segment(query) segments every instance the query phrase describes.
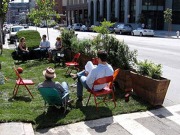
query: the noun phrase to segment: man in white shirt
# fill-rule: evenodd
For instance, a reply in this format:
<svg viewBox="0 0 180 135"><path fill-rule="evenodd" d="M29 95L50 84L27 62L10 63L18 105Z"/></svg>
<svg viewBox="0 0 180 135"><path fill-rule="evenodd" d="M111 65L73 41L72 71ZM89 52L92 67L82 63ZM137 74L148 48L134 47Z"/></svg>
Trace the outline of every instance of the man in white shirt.
<svg viewBox="0 0 180 135"><path fill-rule="evenodd" d="M42 37L42 41L41 41L39 46L40 50L40 54L41 56L39 57L44 58L48 56L46 56L48 53L48 51L50 47L50 42L46 39L46 35L43 35Z"/></svg>
<svg viewBox="0 0 180 135"><path fill-rule="evenodd" d="M78 100L76 100L81 102L83 98L82 99L83 93L83 87L85 87L87 89L92 89L92 88L94 81L98 79L98 78L102 78L106 76L110 76L113 75L114 71L112 67L112 66L107 63L107 53L104 51L98 51L97 55L98 57L98 63L97 67L96 67L89 73L85 72L87 71L82 71L78 73L77 74L78 79L77 86L77 94ZM103 85L99 85L94 87L96 91L100 90L106 86L108 84L101 84Z"/></svg>

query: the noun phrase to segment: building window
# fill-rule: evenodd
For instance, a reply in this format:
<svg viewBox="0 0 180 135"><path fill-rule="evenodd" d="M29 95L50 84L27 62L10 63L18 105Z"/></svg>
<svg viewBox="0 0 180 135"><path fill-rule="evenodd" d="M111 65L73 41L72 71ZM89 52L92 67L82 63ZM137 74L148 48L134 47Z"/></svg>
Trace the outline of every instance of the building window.
<svg viewBox="0 0 180 135"><path fill-rule="evenodd" d="M129 21L130 23L134 23L135 21L135 14L136 4L136 0L130 0L130 6L129 17L128 15Z"/></svg>
<svg viewBox="0 0 180 135"><path fill-rule="evenodd" d="M124 0L120 0L119 3L119 22L124 22Z"/></svg>
<svg viewBox="0 0 180 135"><path fill-rule="evenodd" d="M176 19L180 17L180 0L173 0L172 13L172 23L175 24L180 24L180 19Z"/></svg>

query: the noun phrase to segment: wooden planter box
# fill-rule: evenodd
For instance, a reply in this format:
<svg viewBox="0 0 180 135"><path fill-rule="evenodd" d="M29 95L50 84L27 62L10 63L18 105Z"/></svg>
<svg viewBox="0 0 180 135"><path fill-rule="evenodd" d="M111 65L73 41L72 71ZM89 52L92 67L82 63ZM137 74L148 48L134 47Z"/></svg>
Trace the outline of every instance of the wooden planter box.
<svg viewBox="0 0 180 135"><path fill-rule="evenodd" d="M154 79L144 76L138 74L133 72L131 72L131 74L133 90L137 95L138 96L140 97L151 104L152 105L162 105L164 101L165 96L169 85L171 81L165 78L161 78L160 80Z"/></svg>
<svg viewBox="0 0 180 135"><path fill-rule="evenodd" d="M116 81L118 84L120 89L124 91L128 88L132 88L132 81L131 77L130 70L120 70L120 71L116 79Z"/></svg>
<svg viewBox="0 0 180 135"><path fill-rule="evenodd" d="M81 54L79 60L78 59L79 63L79 67L81 70L84 69L87 62L92 60L92 57L85 55L86 54Z"/></svg>

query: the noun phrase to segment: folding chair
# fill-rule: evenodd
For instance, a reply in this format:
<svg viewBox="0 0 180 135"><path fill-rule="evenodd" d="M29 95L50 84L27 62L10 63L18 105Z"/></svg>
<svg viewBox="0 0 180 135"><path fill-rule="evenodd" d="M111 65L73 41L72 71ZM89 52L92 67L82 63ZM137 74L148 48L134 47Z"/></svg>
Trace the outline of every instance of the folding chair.
<svg viewBox="0 0 180 135"><path fill-rule="evenodd" d="M16 96L17 93L20 85L21 85L25 86L26 90L28 91L32 98L33 98L33 96L30 91L28 87L26 86L28 85L34 85L34 82L32 80L22 79L19 73L15 67L14 66L14 70L15 72L17 77L15 86L14 87L13 96Z"/></svg>
<svg viewBox="0 0 180 135"><path fill-rule="evenodd" d="M55 88L45 87L40 87L42 88L38 88L38 90L43 98L45 104L45 108L48 103L48 106L54 106L58 108L63 107L64 107L65 111L63 112L66 112L68 99L69 97L69 93L66 93L63 97Z"/></svg>
<svg viewBox="0 0 180 135"><path fill-rule="evenodd" d="M73 60L71 62L66 62L65 64L69 68L66 70L66 75L68 73L69 74L71 73L72 70L72 68L77 68L77 66L79 66L78 60L80 56L80 53L77 53L74 56ZM70 69L71 69L71 70ZM70 70L70 71L69 71ZM69 73L68 72L69 72Z"/></svg>
<svg viewBox="0 0 180 135"><path fill-rule="evenodd" d="M114 107L116 107L116 105L114 93L113 89L110 87L109 83L112 83L113 81L113 76L109 76L101 78L100 78L94 81L93 86L91 90L88 90L90 93L86 106L87 104L88 106L89 100L91 97L92 94L94 96L94 100L96 105L96 110L98 110L98 104L103 103L104 101L104 103L108 101L113 101L114 103ZM107 82L107 86L105 86L102 90L98 91L94 91L94 87L95 85L106 84ZM97 102L97 97L98 97L100 96L104 96L103 101L99 102ZM112 98L108 99L107 100L107 95L109 95L112 94Z"/></svg>
<svg viewBox="0 0 180 135"><path fill-rule="evenodd" d="M115 90L114 83L115 79L116 80L118 73L119 75L120 69L119 68L115 70L113 74L113 81L109 83L110 87L114 90Z"/></svg>

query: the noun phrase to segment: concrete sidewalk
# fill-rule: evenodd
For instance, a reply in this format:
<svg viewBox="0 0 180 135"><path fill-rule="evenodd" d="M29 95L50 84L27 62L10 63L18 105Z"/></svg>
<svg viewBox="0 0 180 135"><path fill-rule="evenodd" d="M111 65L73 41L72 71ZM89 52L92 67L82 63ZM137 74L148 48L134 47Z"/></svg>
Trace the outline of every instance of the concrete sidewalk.
<svg viewBox="0 0 180 135"><path fill-rule="evenodd" d="M157 37L168 38L172 38L177 39L176 32L177 31L169 31L171 32L160 30L156 30L154 31L155 33L156 38Z"/></svg>
<svg viewBox="0 0 180 135"><path fill-rule="evenodd" d="M87 121L80 122L72 124L50 128L38 130L33 132L32 125L30 124L20 122L20 123L13 122L7 123L1 123L0 126L0 135L62 135L96 135L100 134L107 135L121 135L119 134L126 135L157 135L155 134L162 135L180 135L180 105L174 105L176 106L172 106L164 108L164 107L157 109L144 112L140 112L128 114L124 114L111 117L104 118L95 120Z"/></svg>

